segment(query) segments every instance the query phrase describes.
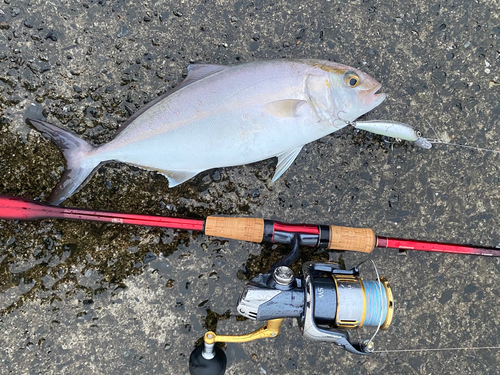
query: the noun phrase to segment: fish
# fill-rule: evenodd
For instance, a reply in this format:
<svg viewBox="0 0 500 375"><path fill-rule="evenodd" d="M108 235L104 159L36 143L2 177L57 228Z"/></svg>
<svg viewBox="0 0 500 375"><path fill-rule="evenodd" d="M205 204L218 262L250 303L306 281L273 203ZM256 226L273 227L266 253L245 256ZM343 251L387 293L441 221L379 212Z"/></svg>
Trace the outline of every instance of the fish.
<svg viewBox="0 0 500 375"><path fill-rule="evenodd" d="M277 180L291 165L305 144L315 141L348 125L383 102L386 94L378 92L382 85L367 74L357 69L334 62L313 59L293 60L280 60L258 61L229 66L202 64L189 64L187 77L181 84L137 111L120 128L112 140L98 147L59 127L38 119L28 119L27 122L58 147L62 152L66 162L66 170L48 198L49 204L58 205L75 193L89 180L98 166L111 161L121 162L164 175L169 180L169 187L174 187L209 169L253 163L273 157L278 159L272 182Z"/></svg>

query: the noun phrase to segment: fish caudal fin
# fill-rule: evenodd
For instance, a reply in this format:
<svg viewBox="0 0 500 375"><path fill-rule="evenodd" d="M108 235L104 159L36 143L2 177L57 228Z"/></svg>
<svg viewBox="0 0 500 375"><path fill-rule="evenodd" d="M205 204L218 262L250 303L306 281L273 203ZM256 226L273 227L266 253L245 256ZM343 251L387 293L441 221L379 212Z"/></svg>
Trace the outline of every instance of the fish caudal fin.
<svg viewBox="0 0 500 375"><path fill-rule="evenodd" d="M46 138L52 141L62 152L66 160L66 168L60 180L51 193L48 199L48 203L55 205L59 204L69 197L85 184L86 180L90 177L95 168L99 165L100 161L89 157L89 153L95 149L93 146L76 136L47 122L33 119L27 119L28 123L34 127Z"/></svg>

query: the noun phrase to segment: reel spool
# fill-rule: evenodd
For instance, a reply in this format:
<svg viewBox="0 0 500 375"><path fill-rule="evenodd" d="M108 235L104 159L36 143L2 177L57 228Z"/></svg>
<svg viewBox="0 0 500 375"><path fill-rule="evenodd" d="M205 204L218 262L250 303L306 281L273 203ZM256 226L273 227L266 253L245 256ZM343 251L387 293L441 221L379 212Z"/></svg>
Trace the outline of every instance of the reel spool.
<svg viewBox="0 0 500 375"><path fill-rule="evenodd" d="M195 349L190 356L189 367L191 375L224 375L227 360L223 350L215 346L215 342L246 342L261 338L277 337L284 318L297 318L303 335L309 340L330 342L351 353L361 355L370 355L374 348L371 340L354 343L350 341L346 330L354 329L364 326L373 326L385 330L390 326L393 315L394 303L391 289L387 280L382 277L374 281L361 280L358 267L343 271L337 263L306 262L303 266L301 276L295 276L289 266L297 256L300 237L296 236L292 242L292 252L272 267L269 273L259 275L246 285L239 299L237 309L238 313L252 320L267 321L266 325L251 333L237 336L217 335L213 332L207 332L204 337L204 344Z"/></svg>

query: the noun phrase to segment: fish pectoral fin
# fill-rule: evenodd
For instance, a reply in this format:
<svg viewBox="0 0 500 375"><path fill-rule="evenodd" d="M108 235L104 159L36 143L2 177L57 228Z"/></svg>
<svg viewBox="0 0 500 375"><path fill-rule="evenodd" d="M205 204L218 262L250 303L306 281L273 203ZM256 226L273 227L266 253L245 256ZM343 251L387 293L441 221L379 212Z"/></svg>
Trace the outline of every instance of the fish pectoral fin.
<svg viewBox="0 0 500 375"><path fill-rule="evenodd" d="M192 178L202 171L175 171L161 170L155 169L157 172L163 175L168 179L169 183L169 188L172 188Z"/></svg>
<svg viewBox="0 0 500 375"><path fill-rule="evenodd" d="M303 104L307 104L307 102L303 100L287 99L283 99L285 100L280 100L272 102L266 104L262 106L263 111L267 113L276 117L282 118L299 117L299 110Z"/></svg>
<svg viewBox="0 0 500 375"><path fill-rule="evenodd" d="M287 151L277 155L278 159L278 163L277 164L275 173L272 179L272 182L276 181L290 166L296 158L300 152L303 147L304 146L301 146L289 151Z"/></svg>

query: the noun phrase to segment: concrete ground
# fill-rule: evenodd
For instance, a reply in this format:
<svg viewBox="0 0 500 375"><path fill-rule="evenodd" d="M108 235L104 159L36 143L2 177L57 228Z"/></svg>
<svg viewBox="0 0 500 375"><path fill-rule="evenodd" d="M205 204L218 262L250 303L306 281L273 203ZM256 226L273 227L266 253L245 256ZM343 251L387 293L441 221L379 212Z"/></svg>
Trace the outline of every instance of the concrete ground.
<svg viewBox="0 0 500 375"><path fill-rule="evenodd" d="M24 123L26 117L44 118L98 145L111 140L120 124L144 104L181 82L189 63L235 64L263 59L314 58L336 61L362 69L381 82L388 99L364 118L400 120L417 128L427 137L496 151L500 132L500 21L497 1L331 1L261 0L249 1L3 0L0 6L0 194L44 199L60 177L65 162L55 147ZM52 220L30 222L0 221L0 374L185 374L190 352L208 327L220 333L244 333L259 327L257 323L238 320L235 305L244 283L286 252L286 248L208 238L200 234L148 228ZM68 206L178 216L205 216L216 213L373 228L379 235L499 247L500 180L498 152L440 145L424 151L406 143L345 129L306 146L285 176L271 185L275 161L208 171L172 190L163 176L118 163L103 166L83 189L64 203ZM375 339L377 353L369 357L354 356L325 343L310 343L303 339L295 321L287 320L277 339L227 345L228 374L500 374L499 349L445 350L449 348L499 347L500 261L492 258L412 252L404 254L388 249L367 254L305 252L303 259L339 259L350 267L370 257L392 284L396 302L394 324ZM352 337L368 338L374 330L364 329ZM374 272L364 265L363 277L373 280Z"/></svg>

